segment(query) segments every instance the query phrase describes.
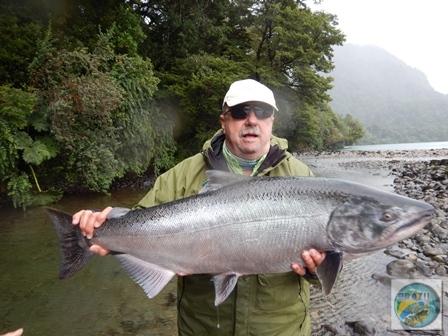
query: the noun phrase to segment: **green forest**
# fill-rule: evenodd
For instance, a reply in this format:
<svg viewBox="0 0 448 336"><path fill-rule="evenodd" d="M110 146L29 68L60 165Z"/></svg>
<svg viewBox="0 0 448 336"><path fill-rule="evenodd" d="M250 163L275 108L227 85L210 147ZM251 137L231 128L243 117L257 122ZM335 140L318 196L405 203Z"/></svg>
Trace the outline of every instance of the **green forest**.
<svg viewBox="0 0 448 336"><path fill-rule="evenodd" d="M274 133L288 139L291 151L326 149L354 143L364 135L364 127L350 115L342 116L335 114L329 105L332 77L324 76L333 70L333 47L344 44L345 36L338 28L337 16L323 12L312 12L305 1L283 0L243 1L207 0L160 1L112 0L1 0L0 9L0 192L6 192L16 206L24 207L49 203L62 195L55 181L62 181L87 191L107 192L112 182L128 174L141 175L149 170L159 174L187 156L200 151L203 142L217 130L221 103L225 93L233 81L246 78L258 80L273 90L279 107Z"/></svg>

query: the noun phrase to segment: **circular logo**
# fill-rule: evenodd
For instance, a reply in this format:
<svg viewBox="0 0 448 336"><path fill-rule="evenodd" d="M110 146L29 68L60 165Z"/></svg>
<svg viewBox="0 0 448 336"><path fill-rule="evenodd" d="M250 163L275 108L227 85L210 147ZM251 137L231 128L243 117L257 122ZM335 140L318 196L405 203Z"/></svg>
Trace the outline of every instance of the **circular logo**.
<svg viewBox="0 0 448 336"><path fill-rule="evenodd" d="M400 290L397 294L394 301L394 307L395 313L401 323L410 328L422 328L431 324L438 316L440 312L440 299L437 293L429 286L419 282L407 285Z"/></svg>

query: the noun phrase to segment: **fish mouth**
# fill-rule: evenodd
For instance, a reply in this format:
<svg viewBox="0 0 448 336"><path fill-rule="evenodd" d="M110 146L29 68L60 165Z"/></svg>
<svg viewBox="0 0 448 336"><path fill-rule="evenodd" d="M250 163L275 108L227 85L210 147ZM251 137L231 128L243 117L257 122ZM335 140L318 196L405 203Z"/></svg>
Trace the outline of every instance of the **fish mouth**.
<svg viewBox="0 0 448 336"><path fill-rule="evenodd" d="M410 220L405 224L397 227L393 231L389 232L385 238L385 242L390 242L388 245L392 244L406 238L411 236L416 233L420 230L424 228L428 224L429 224L433 217L434 210L427 210L417 214L415 217Z"/></svg>
<svg viewBox="0 0 448 336"><path fill-rule="evenodd" d="M433 216L434 210L426 210L417 213L413 216L405 223L398 223L387 230L384 230L382 234L368 244L361 243L348 245L342 245L341 248L345 252L356 254L361 254L376 251L387 247L412 236L429 224ZM338 245L334 246L338 248Z"/></svg>

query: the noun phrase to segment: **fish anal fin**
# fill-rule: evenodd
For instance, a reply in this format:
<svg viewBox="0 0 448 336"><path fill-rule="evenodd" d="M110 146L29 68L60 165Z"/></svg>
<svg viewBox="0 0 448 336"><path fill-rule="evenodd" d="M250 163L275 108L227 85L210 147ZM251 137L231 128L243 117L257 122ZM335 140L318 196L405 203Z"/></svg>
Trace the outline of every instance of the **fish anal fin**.
<svg viewBox="0 0 448 336"><path fill-rule="evenodd" d="M148 297L149 298L153 298L165 287L175 274L173 271L161 267L144 261L128 254L116 254L115 256L134 281L143 288Z"/></svg>
<svg viewBox="0 0 448 336"><path fill-rule="evenodd" d="M213 277L212 280L214 282L215 292L215 301L214 303L216 307L223 302L231 293L235 287L239 276L239 274L233 273L227 273L225 274L220 274Z"/></svg>
<svg viewBox="0 0 448 336"><path fill-rule="evenodd" d="M343 256L341 252L335 251L326 252L324 260L321 263L316 269L316 273L321 284L325 295L329 295L337 279L342 267Z"/></svg>

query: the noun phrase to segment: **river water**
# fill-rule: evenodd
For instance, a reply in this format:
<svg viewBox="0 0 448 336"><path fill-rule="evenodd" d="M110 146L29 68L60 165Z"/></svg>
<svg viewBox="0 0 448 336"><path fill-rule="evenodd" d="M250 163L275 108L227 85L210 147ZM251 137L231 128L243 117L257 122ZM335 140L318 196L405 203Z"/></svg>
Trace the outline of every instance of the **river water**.
<svg viewBox="0 0 448 336"><path fill-rule="evenodd" d="M448 140L443 142L432 142L410 143L386 144L371 145L349 146L345 147L344 150L369 151L377 151L384 150L382 151L393 150L425 150L448 149Z"/></svg>
<svg viewBox="0 0 448 336"><path fill-rule="evenodd" d="M58 239L52 224L42 208L35 208L24 211L20 209L6 208L0 210L0 333L21 327L25 328L24 335L162 335L167 336L176 335L175 316L175 289L173 281L157 298L149 300L141 288L136 285L112 256L102 257L94 256L84 268L74 277L62 281L58 279L59 265L59 254ZM132 206L144 195L144 191L121 190L113 192L111 196L99 195L68 196L54 206L70 213L85 207L97 209L110 205Z"/></svg>

